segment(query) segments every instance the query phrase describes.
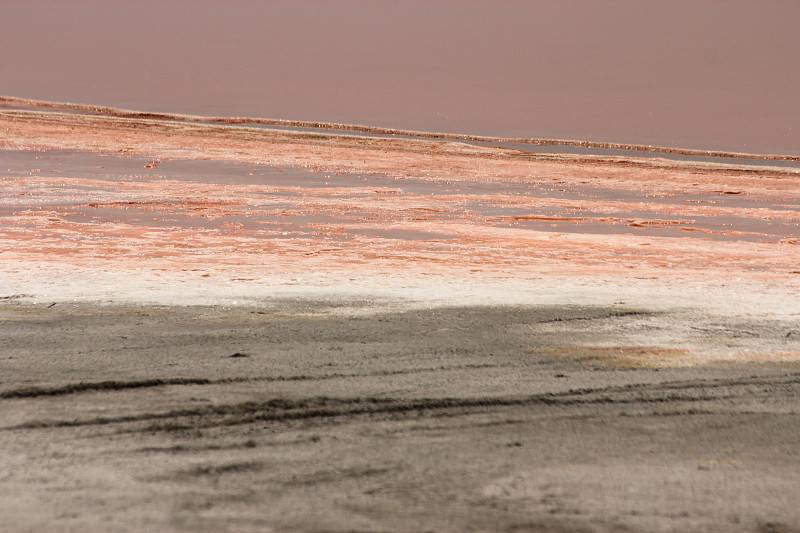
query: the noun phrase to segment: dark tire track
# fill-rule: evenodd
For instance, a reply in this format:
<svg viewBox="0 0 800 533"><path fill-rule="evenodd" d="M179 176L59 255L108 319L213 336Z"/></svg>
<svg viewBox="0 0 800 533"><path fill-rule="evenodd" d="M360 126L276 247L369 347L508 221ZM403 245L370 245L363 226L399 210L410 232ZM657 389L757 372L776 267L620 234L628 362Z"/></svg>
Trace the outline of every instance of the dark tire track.
<svg viewBox="0 0 800 533"><path fill-rule="evenodd" d="M603 404L675 404L683 402L697 403L755 396L752 388L779 387L800 398L800 373L783 376L671 382L662 384L641 384L572 390L562 393L549 393L515 397L447 398L431 398L409 399L360 397L344 398L316 397L298 400L276 398L263 402L248 402L125 416L67 420L39 420L0 429L7 430L93 426L151 422L143 428L132 428L127 431L168 431L242 425L258 422L275 422L295 420L318 420L369 415L393 416L414 413L426 416L462 416L481 410L509 407L564 406ZM688 411L697 412L703 411L695 407ZM768 389L762 393L769 394Z"/></svg>
<svg viewBox="0 0 800 533"><path fill-rule="evenodd" d="M93 392L117 391L153 387L196 385L211 385L253 382L283 382L323 380L349 378L374 377L454 370L469 369L492 368L500 366L493 364L466 364L468 365L434 367L364 373L333 373L315 376L311 375L240 377L218 379L190 378L156 379L121 381L114 380L110 381L73 383L56 387L28 387L0 392L0 399L33 398L47 396L57 396Z"/></svg>

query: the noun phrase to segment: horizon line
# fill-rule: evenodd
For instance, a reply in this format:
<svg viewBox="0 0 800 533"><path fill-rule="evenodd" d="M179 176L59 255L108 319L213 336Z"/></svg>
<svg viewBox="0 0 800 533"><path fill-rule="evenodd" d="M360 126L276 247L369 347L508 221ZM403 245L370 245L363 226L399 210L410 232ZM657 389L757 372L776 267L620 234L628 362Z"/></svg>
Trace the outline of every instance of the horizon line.
<svg viewBox="0 0 800 533"><path fill-rule="evenodd" d="M534 146L557 146L598 149L621 150L648 153L658 153L726 159L731 158L773 161L789 161L800 162L800 155L776 154L761 154L715 150L706 150L625 143L545 138L503 137L411 130L396 128L329 122L234 116L226 117L143 111L89 104L50 101L0 95L0 105L5 104L10 106L31 107L79 111L108 117L162 120L197 123L211 123L231 125L256 125L327 130L335 132L401 136L424 139L482 142L498 142L526 144Z"/></svg>

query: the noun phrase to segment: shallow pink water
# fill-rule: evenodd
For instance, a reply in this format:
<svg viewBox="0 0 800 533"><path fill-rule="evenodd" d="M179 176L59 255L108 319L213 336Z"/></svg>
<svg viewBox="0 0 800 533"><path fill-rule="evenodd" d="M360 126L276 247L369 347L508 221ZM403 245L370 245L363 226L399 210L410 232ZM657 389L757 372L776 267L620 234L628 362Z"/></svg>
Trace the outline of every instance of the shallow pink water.
<svg viewBox="0 0 800 533"><path fill-rule="evenodd" d="M26 216L35 216L37 212L56 213L67 222L100 224L121 222L132 226L245 231L257 238L290 240L298 237L315 238L324 226L342 242L359 235L406 240L457 240L459 232L445 233L449 223L460 220L487 227L554 232L693 238L771 243L800 238L800 207L779 204L763 198L715 193L692 196L619 189L608 190L588 182L568 184L545 180L535 183L511 183L503 187L479 182L433 182L414 176L395 178L377 175L314 172L300 168L280 168L215 161L160 161L154 164L149 158L75 153L3 152L6 170L3 176L4 201L0 205L0 213L9 216L27 206ZM440 228L426 231L410 228L421 223L441 224Z"/></svg>
<svg viewBox="0 0 800 533"><path fill-rule="evenodd" d="M800 214L795 171L696 166L620 159L530 157L518 152L443 142L301 135L255 129L81 115L0 113L0 125L5 130L0 235L4 248L0 260L88 268L202 271L233 265L244 273L355 272L459 275L478 272L511 277L549 274L597 277L672 277L735 279L743 275L776 281L792 279L799 273Z"/></svg>

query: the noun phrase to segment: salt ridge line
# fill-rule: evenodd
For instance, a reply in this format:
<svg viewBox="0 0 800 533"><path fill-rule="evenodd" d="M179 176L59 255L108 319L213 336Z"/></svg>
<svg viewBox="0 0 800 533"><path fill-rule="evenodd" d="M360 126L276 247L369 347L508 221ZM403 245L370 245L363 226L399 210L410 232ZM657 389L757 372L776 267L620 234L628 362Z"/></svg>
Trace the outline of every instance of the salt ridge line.
<svg viewBox="0 0 800 533"><path fill-rule="evenodd" d="M757 154L711 150L703 150L631 144L560 139L522 138L510 138L434 132L425 132L373 126L320 122L248 117L206 117L193 115L147 112L83 104L44 101L5 96L0 96L0 106L13 106L69 110L104 116L131 119L146 119L179 122L206 123L232 125L261 125L312 129L346 133L364 133L393 136L401 136L432 140L516 143L537 146L558 146L618 150L648 153L654 153L727 159L731 158L770 161L785 161L800 162L800 156L780 154Z"/></svg>
<svg viewBox="0 0 800 533"><path fill-rule="evenodd" d="M355 149L386 149L422 153L442 152L452 155L502 158L512 160L525 160L542 162L604 164L666 169L699 170L710 172L743 173L751 176L766 174L796 177L800 170L794 161L774 160L772 164L761 159L708 161L714 158L699 156L694 160L660 157L647 157L634 154L614 155L595 155L583 153L570 153L528 152L512 147L514 141L508 141L504 147L501 143L466 141L385 135L352 134L347 132L270 127L165 119L29 110L3 110L0 104L0 119L22 123L26 122L73 128L95 128L99 126L124 129L157 128L168 134L186 133L227 137L231 140L235 137L261 137L275 143L305 143L319 147L328 146ZM13 137L0 135L0 149L32 149L30 143L24 148ZM120 152L147 154L158 157L157 151L153 146L132 148L113 149ZM87 147L61 143L56 149L85 151ZM182 158L176 152L159 156ZM93 145L91 149L104 149ZM49 148L57 147L45 144Z"/></svg>

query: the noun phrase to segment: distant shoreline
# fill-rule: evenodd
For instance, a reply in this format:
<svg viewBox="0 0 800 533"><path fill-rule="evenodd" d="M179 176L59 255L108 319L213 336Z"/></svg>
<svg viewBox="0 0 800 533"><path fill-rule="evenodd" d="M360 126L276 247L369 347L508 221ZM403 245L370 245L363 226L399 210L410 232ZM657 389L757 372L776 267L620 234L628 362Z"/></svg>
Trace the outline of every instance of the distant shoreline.
<svg viewBox="0 0 800 533"><path fill-rule="evenodd" d="M667 157L672 156L685 156L703 158L705 162L716 160L724 164L730 159L753 161L800 163L800 155L778 154L760 154L713 150L704 150L635 144L559 139L498 137L438 132L429 132L363 125L250 117L215 117L168 113L140 111L77 103L45 101L8 96L0 96L0 109L22 110L42 108L49 110L118 118L162 120L166 121L239 126L265 126L279 128L321 131L342 134L371 135L444 141L461 141L502 145L514 144L544 147L561 147L558 151L563 153L586 154L586 149L651 154ZM573 153L569 148L576 149Z"/></svg>

